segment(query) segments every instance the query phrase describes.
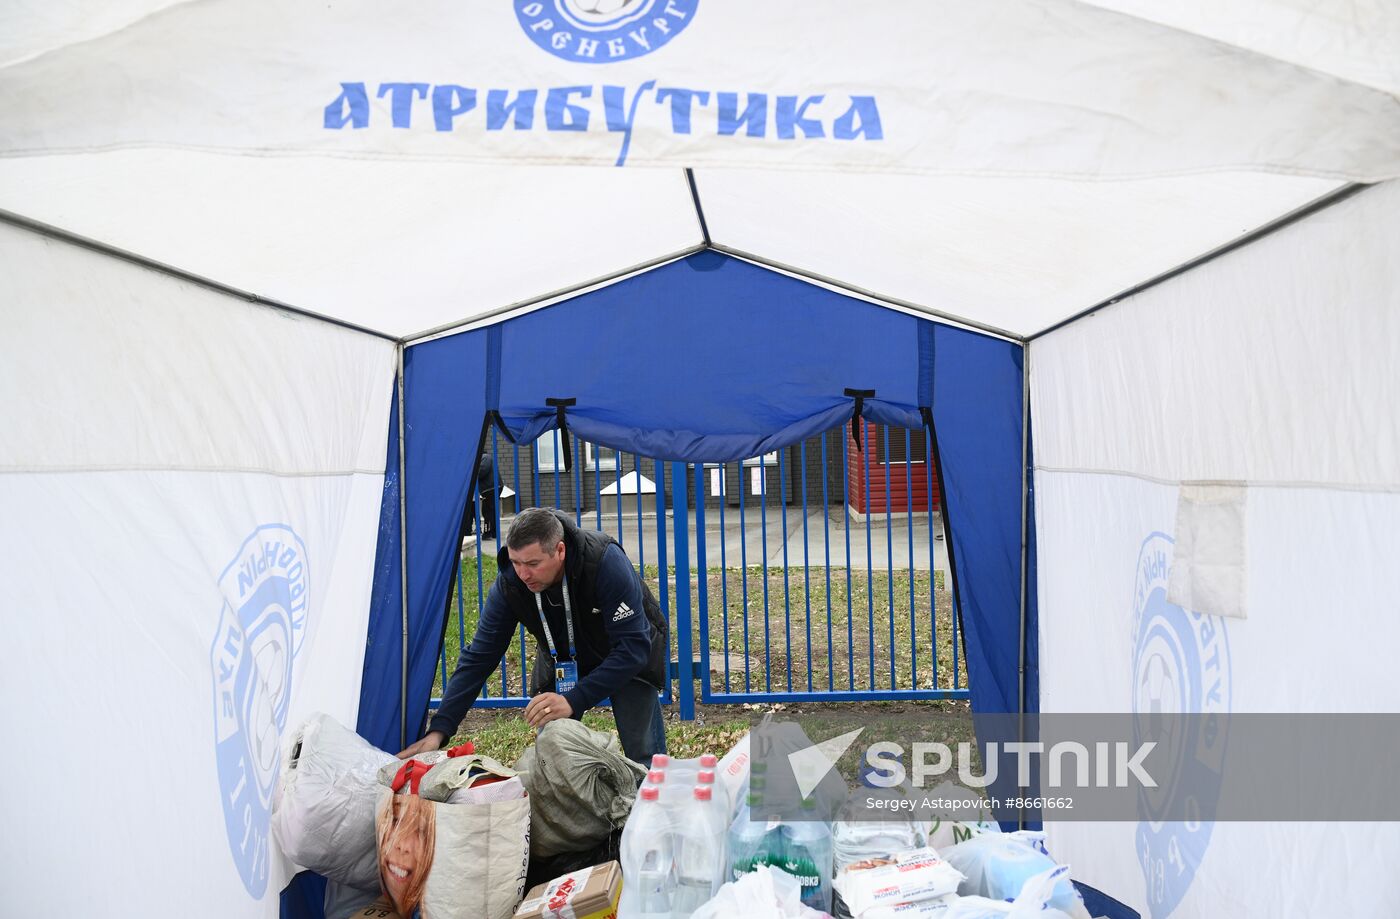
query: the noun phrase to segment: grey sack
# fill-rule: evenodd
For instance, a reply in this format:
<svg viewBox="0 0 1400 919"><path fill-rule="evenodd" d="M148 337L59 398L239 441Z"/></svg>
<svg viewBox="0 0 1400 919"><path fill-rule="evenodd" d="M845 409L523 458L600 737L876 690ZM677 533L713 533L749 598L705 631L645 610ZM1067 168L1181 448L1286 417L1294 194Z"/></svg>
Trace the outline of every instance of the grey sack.
<svg viewBox="0 0 1400 919"><path fill-rule="evenodd" d="M550 722L540 730L536 743L523 753L516 767L529 795L531 814L531 856L543 857L589 849L604 843L613 831L622 827L631 810L640 781L645 774L643 767L625 757L618 739L613 733L595 731L570 718Z"/></svg>

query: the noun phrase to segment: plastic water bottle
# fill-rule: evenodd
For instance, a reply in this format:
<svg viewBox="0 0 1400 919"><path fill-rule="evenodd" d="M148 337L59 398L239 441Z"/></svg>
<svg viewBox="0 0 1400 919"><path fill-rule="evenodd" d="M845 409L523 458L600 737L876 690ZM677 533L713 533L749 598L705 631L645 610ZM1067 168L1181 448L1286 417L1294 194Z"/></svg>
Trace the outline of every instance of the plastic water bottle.
<svg viewBox="0 0 1400 919"><path fill-rule="evenodd" d="M620 846L624 876L633 887L634 896L629 898L634 908L634 916L670 919L674 889L674 841L669 818L659 802L659 786L648 783L640 789L637 803L624 828Z"/></svg>
<svg viewBox="0 0 1400 919"><path fill-rule="evenodd" d="M763 865L781 866L783 855L781 827L761 822L755 822L752 818L752 810L762 805L762 795L758 792L750 792L745 803L740 809L729 829L728 836L729 863L731 868L728 880L736 880L743 875Z"/></svg>
<svg viewBox="0 0 1400 919"><path fill-rule="evenodd" d="M726 825L720 804L712 799L712 787L699 785L693 789L691 806L684 811L685 823L680 829L680 850L677 860L677 890L672 902L673 914L678 917L686 917L712 898L726 879L727 861L725 857Z"/></svg>
<svg viewBox="0 0 1400 919"><path fill-rule="evenodd" d="M798 879L802 889L801 899L804 904L822 912L829 912L831 908L833 859L833 843L829 825L818 818L815 799L809 797L801 800L801 819L784 823L782 830L784 840L782 861L776 865Z"/></svg>

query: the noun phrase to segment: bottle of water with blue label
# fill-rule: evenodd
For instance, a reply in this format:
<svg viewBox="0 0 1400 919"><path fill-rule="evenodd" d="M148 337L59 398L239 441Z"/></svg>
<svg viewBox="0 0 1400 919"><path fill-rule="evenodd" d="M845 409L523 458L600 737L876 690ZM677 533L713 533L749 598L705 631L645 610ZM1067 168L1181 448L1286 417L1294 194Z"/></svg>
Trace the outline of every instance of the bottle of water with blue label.
<svg viewBox="0 0 1400 919"><path fill-rule="evenodd" d="M800 819L785 821L782 826L783 846L783 860L774 864L798 879L802 889L801 900L805 905L825 913L830 912L832 904L833 843L829 824L819 818L814 797L802 798Z"/></svg>

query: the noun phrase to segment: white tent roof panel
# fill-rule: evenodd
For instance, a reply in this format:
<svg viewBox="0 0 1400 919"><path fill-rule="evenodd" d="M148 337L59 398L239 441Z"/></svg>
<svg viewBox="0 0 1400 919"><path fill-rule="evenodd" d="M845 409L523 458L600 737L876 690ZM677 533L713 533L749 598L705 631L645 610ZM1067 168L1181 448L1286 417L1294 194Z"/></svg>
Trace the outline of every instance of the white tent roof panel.
<svg viewBox="0 0 1400 919"><path fill-rule="evenodd" d="M1400 6L1390 0L1233 0L1227 4L1212 0L1085 0L1089 4L1117 11L1355 82L1400 95Z"/></svg>
<svg viewBox="0 0 1400 919"><path fill-rule="evenodd" d="M1234 173L1093 184L1046 179L971 179L849 174L813 175L706 170L696 174L710 231L717 242L894 298L1024 335L1039 331L1117 293L1232 240L1338 187L1325 179Z"/></svg>
<svg viewBox="0 0 1400 919"><path fill-rule="evenodd" d="M512 303L640 264L702 242L684 174L679 170L606 170L581 167L519 168L301 157L267 158L159 150L0 161L0 207L240 289L394 335L408 335L489 312Z"/></svg>

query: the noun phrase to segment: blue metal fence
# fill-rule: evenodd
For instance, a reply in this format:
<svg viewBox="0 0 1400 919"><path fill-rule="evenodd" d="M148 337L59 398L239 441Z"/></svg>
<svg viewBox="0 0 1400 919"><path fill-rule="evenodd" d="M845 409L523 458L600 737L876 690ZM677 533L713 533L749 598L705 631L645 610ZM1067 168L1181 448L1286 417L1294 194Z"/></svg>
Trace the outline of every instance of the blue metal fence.
<svg viewBox="0 0 1400 919"><path fill-rule="evenodd" d="M488 446L500 484L515 493L493 502L491 527L499 535L513 514L530 505L552 506L573 514L577 525L607 531L623 544L671 623L673 662L663 701L678 700L682 718L693 717L695 699L708 703L903 700L966 698L957 619L952 613L952 580L937 559L942 523L935 512L934 471L924 466L921 508L916 511L915 470L934 456L925 431L868 427L855 470L844 430L746 462L718 464L665 463L572 440L572 471L565 471L557 436L523 446L505 443L493 429ZM494 573L497 541L480 539L482 504L475 506L475 545L468 539L457 574L434 707L462 643L469 640ZM476 705L493 707L525 705L534 653L523 629ZM872 509L872 466L883 467L873 478L883 489L883 514ZM865 513L853 510L852 481L858 483ZM902 467L903 487L897 489L893 473ZM830 453L839 436L839 464ZM924 459L914 458L920 440Z"/></svg>

